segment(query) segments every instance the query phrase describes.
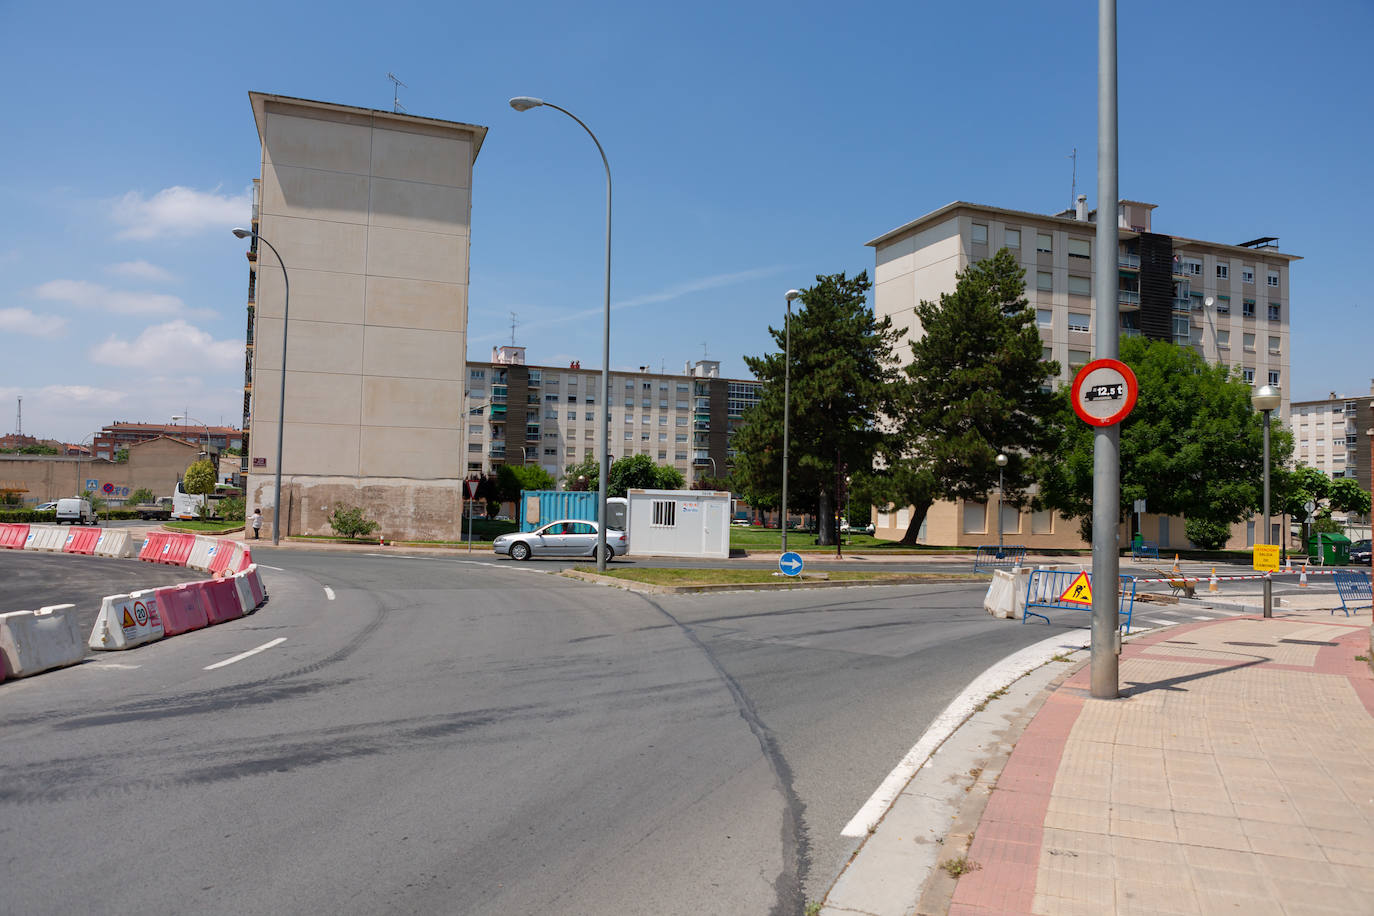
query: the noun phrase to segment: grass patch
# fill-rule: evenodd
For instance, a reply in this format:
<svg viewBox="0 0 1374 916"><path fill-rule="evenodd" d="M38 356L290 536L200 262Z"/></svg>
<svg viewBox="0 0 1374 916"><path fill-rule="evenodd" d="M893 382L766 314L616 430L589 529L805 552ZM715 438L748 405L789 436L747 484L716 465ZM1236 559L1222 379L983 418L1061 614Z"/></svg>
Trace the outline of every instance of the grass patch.
<svg viewBox="0 0 1374 916"><path fill-rule="evenodd" d="M875 552L899 554L942 553L970 553L972 548L938 547L910 547L891 541L881 540L866 534L851 533L842 535L844 549L851 551ZM781 530L755 527L745 528L736 526L730 529L730 543L732 549L781 553ZM788 533L788 550L803 553L834 553L835 545L821 546L816 544L817 537L816 533L791 529Z"/></svg>
<svg viewBox="0 0 1374 916"><path fill-rule="evenodd" d="M1071 658L1066 653L1057 653L1051 657L1051 662L1070 662Z"/></svg>
<svg viewBox="0 0 1374 916"><path fill-rule="evenodd" d="M1003 687L990 694L980 703L974 708L974 712L981 712L985 710L989 703L1007 694L1007 688Z"/></svg>
<svg viewBox="0 0 1374 916"><path fill-rule="evenodd" d="M939 864L941 868L952 877L957 878L964 874L981 869L981 865L969 859L965 856L961 856L956 858L946 860Z"/></svg>
<svg viewBox="0 0 1374 916"><path fill-rule="evenodd" d="M806 904L804 911L805 916L818 916L824 906L821 901L811 901Z"/></svg>
<svg viewBox="0 0 1374 916"><path fill-rule="evenodd" d="M175 530L205 534L222 534L244 529L244 521L210 521L188 520L186 521L171 521L164 523L164 527Z"/></svg>
<svg viewBox="0 0 1374 916"><path fill-rule="evenodd" d="M681 586L774 583L787 583L789 578L765 569L701 569L640 567L617 569L608 567L603 576L654 585ZM829 581L860 581L892 583L968 579L969 577L956 574L887 572L863 570L826 570ZM594 565L573 567L576 572L596 574L598 570Z"/></svg>

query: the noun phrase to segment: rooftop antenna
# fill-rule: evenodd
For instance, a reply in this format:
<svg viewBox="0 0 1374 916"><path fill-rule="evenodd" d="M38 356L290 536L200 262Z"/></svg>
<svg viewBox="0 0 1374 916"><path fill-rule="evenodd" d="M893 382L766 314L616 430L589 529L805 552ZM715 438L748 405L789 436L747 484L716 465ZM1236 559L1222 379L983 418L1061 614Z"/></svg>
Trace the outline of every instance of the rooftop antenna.
<svg viewBox="0 0 1374 916"><path fill-rule="evenodd" d="M708 348L707 350L708 345L706 341L702 341L703 353L703 359L708 359Z"/></svg>
<svg viewBox="0 0 1374 916"><path fill-rule="evenodd" d="M1070 209L1074 208L1077 202L1076 185L1076 166L1077 150L1074 146L1071 156L1065 158L1071 158L1073 161L1073 169L1071 185Z"/></svg>
<svg viewBox="0 0 1374 916"><path fill-rule="evenodd" d="M408 86L392 73L388 71L387 78L394 83L393 90L393 112L398 113L405 113L406 109L399 101L399 88L403 87L408 88Z"/></svg>
<svg viewBox="0 0 1374 916"><path fill-rule="evenodd" d="M519 323L516 312L512 311L510 313L511 333L511 346L515 346L516 339L515 330Z"/></svg>

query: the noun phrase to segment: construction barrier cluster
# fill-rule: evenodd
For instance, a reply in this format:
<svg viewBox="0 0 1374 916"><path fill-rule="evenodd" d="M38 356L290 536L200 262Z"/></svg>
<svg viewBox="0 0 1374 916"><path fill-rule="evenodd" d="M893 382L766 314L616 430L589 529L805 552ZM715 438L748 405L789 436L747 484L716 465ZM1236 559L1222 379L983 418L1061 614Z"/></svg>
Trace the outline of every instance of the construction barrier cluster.
<svg viewBox="0 0 1374 916"><path fill-rule="evenodd" d="M242 617L261 607L269 597L249 548L241 542L188 534L153 531L138 545L126 531L87 527L36 526L0 523L0 549L25 549L110 557L137 557L143 561L198 569L214 576L206 580L104 597L90 637L83 642L74 605L67 604L0 614L0 679L25 676L81 662L86 646L98 650L122 650Z"/></svg>

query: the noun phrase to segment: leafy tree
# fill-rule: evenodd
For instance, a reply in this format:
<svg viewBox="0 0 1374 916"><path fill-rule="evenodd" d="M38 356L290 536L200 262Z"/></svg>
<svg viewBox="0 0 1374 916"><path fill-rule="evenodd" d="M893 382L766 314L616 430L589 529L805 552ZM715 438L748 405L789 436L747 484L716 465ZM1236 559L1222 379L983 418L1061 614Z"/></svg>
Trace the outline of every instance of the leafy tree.
<svg viewBox="0 0 1374 916"><path fill-rule="evenodd" d="M1371 494L1360 487L1356 480L1349 478L1340 478L1332 481L1329 496L1328 514L1333 510L1367 517L1371 510Z"/></svg>
<svg viewBox="0 0 1374 916"><path fill-rule="evenodd" d="M817 276L815 285L804 291L791 321L790 376L789 511L817 513L819 544L838 544L834 518L844 477L871 465L886 435L876 418L892 415L899 378L893 349L906 331L893 328L889 318L876 318L866 299L871 286L866 270L851 279L843 273ZM770 329L778 351L744 359L755 377L765 382L759 403L746 414L733 439L737 453L731 478L752 506L764 508L780 506L787 334L785 326Z"/></svg>
<svg viewBox="0 0 1374 916"><path fill-rule="evenodd" d="M185 473L183 480L183 488L186 493L205 497L214 492L216 482L214 464L207 459L199 459L191 464ZM203 499L199 511L202 518L208 515L208 499Z"/></svg>
<svg viewBox="0 0 1374 916"><path fill-rule="evenodd" d="M733 492L733 487L731 477L716 477L709 475L698 476L693 485L693 489L728 492Z"/></svg>
<svg viewBox="0 0 1374 916"><path fill-rule="evenodd" d="M1199 548L1203 550L1218 550L1222 548L1230 537L1230 525L1218 520L1195 517L1188 517L1185 522L1185 534L1188 539Z"/></svg>
<svg viewBox="0 0 1374 916"><path fill-rule="evenodd" d="M682 489L685 484L684 476L674 468L667 466L659 466L647 455L640 454L619 459L611 464L608 474L607 497L625 497L629 489L663 489L667 490Z"/></svg>
<svg viewBox="0 0 1374 916"><path fill-rule="evenodd" d="M519 501L522 490L549 490L555 488L555 482L552 476L539 465L500 465L497 470L495 486L497 501Z"/></svg>
<svg viewBox="0 0 1374 916"><path fill-rule="evenodd" d="M1057 363L1042 360L1043 347L1033 311L1024 295L1024 272L1005 249L957 274L954 292L942 294L938 302L920 301L915 313L924 335L912 344L912 362L905 370L910 383L901 387L893 424L897 434L884 449L877 473L865 485L878 505L912 505L914 512L901 542L913 544L930 507L936 499L985 499L1000 479L995 457L1004 453L1009 460L1002 474L1006 502L1017 505L1028 502L1040 455L1048 441L1048 420L1053 414L1053 397L1042 389L1058 371Z"/></svg>
<svg viewBox="0 0 1374 916"><path fill-rule="evenodd" d="M587 456L580 463L570 464L566 467L564 479L567 489L578 491L595 491L599 489L600 462L593 457Z"/></svg>
<svg viewBox="0 0 1374 916"><path fill-rule="evenodd" d="M1121 342L1120 359L1132 368L1139 382L1139 396L1133 411L1120 426L1121 503L1118 516L1124 518L1135 499L1146 499L1150 512L1181 516L1226 527L1252 514L1260 505L1262 478L1262 420L1250 405L1251 387L1224 366L1209 366L1195 350L1168 342L1126 336ZM1042 494L1045 503L1071 518L1078 518L1086 538L1090 530L1092 509L1093 429L1073 415L1068 387L1058 391L1058 447L1044 464ZM1208 528L1194 527L1205 538ZM1278 455L1285 444L1280 436Z"/></svg>
<svg viewBox="0 0 1374 916"><path fill-rule="evenodd" d="M116 450L114 457L115 463L122 464L128 463L129 459L129 450L126 448L121 448Z"/></svg>
<svg viewBox="0 0 1374 916"><path fill-rule="evenodd" d="M95 491L91 490L83 490L79 497L86 500L90 503L93 512L98 513L105 509L107 504L106 499Z"/></svg>
<svg viewBox="0 0 1374 916"><path fill-rule="evenodd" d="M370 520L365 517L361 508L339 504L335 507L330 519L330 525L338 536L349 538L363 538L376 531L379 526L377 522Z"/></svg>
<svg viewBox="0 0 1374 916"><path fill-rule="evenodd" d="M133 505L152 503L156 501L156 497L150 489L146 488L138 488L133 491L127 499L127 503Z"/></svg>

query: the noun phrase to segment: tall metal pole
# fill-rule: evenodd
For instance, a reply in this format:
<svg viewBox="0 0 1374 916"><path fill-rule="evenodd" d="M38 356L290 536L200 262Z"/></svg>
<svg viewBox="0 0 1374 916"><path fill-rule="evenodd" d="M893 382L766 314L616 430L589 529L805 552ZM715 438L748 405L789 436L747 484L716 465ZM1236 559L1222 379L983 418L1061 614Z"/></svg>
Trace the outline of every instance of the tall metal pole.
<svg viewBox="0 0 1374 916"><path fill-rule="evenodd" d="M275 487L272 537L274 546L279 546L282 481L283 440L285 420L285 388L287 357L287 337L289 326L289 275L280 254L270 242L255 231L235 229L234 234L241 238L250 235L265 244L276 256L283 271L284 287L284 296L281 370L276 458Z"/></svg>
<svg viewBox="0 0 1374 916"><path fill-rule="evenodd" d="M786 296L784 369L785 373L784 400L784 429L781 508L781 553L787 553L787 513L790 417L790 305L798 291L790 290Z"/></svg>
<svg viewBox="0 0 1374 916"><path fill-rule="evenodd" d="M1116 0L1099 0L1098 147L1098 179L1094 289L1096 304L1095 358L1117 358L1119 307L1117 300L1118 197L1117 38ZM1120 497L1119 424L1094 429L1092 608L1090 677L1092 698L1110 699L1119 697L1119 567L1118 522Z"/></svg>
<svg viewBox="0 0 1374 916"><path fill-rule="evenodd" d="M546 106L562 112L580 125L593 141L602 159L606 177L605 280L604 286L603 337L600 415L598 425L601 457L599 472L599 518L597 544L597 572L605 572L606 530L608 521L607 502L609 451L609 393L611 256L612 220L612 180L608 161L604 149L595 135L583 121L569 111L555 104L531 97L518 97L510 100L510 104L516 111L524 111L534 107Z"/></svg>
<svg viewBox="0 0 1374 916"><path fill-rule="evenodd" d="M1271 526L1270 519L1270 432L1271 410L1266 408L1263 412L1263 514L1264 524L1262 540L1256 538L1256 543L1268 544ZM1272 581L1270 572L1266 571L1263 582L1263 617L1272 619L1273 611Z"/></svg>
<svg viewBox="0 0 1374 916"><path fill-rule="evenodd" d="M1004 555L1004 550L1003 543L1004 539L1003 520L1003 503L1004 499L1003 480L1004 468L999 463L998 508L998 559Z"/></svg>

